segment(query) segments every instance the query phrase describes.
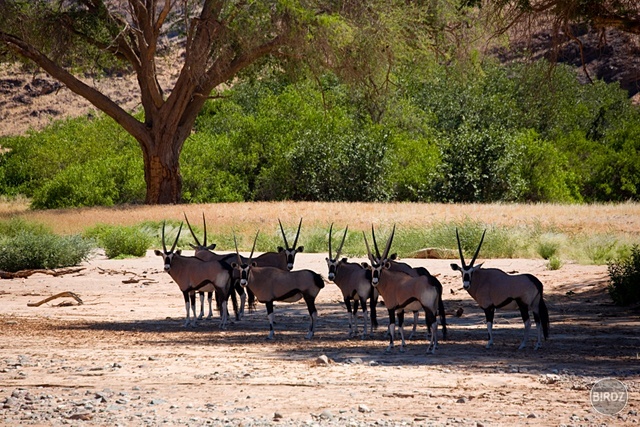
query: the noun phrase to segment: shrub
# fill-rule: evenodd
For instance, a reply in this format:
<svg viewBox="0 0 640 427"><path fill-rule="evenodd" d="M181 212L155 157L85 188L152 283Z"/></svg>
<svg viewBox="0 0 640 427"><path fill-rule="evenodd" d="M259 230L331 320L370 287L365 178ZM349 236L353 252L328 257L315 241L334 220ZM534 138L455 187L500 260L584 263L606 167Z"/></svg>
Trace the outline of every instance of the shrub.
<svg viewBox="0 0 640 427"><path fill-rule="evenodd" d="M14 272L27 269L49 269L73 266L87 259L94 247L93 242L78 235L68 236L58 236L51 233L25 229L17 232L13 235L6 235L0 238L0 270Z"/></svg>
<svg viewBox="0 0 640 427"><path fill-rule="evenodd" d="M105 254L108 258L129 257L140 257L145 256L148 248L152 245L154 238L147 230L134 226L129 227L119 226L112 226L98 225L87 232L88 234L96 237L99 246L105 250Z"/></svg>
<svg viewBox="0 0 640 427"><path fill-rule="evenodd" d="M614 302L619 305L629 305L640 301L640 245L634 245L630 256L608 264L608 270L611 282L608 288L609 294Z"/></svg>

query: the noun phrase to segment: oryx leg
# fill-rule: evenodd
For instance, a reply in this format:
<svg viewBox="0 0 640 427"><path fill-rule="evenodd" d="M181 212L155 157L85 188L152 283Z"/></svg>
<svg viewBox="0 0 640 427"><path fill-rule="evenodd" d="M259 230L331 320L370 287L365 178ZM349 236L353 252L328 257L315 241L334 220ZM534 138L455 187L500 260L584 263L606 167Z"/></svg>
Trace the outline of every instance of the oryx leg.
<svg viewBox="0 0 640 427"><path fill-rule="evenodd" d="M371 336L373 333L373 329L376 329L378 326L376 308L378 297L377 292L373 291L370 300L370 309L371 315L370 313L371 323Z"/></svg>
<svg viewBox="0 0 640 427"><path fill-rule="evenodd" d="M516 299L516 302L520 311L524 325L524 335L523 340L518 349L521 350L525 348L527 343L530 329L531 325L531 320L529 314L528 305L520 300L521 299Z"/></svg>
<svg viewBox="0 0 640 427"><path fill-rule="evenodd" d="M414 311L413 314L413 324L412 331L407 339L412 340L414 336L416 331L419 318L419 311Z"/></svg>
<svg viewBox="0 0 640 427"><path fill-rule="evenodd" d="M199 320L201 320L204 316L204 292L198 292L200 299L200 313L197 318Z"/></svg>
<svg viewBox="0 0 640 427"><path fill-rule="evenodd" d="M247 296L245 291L243 287L239 284L239 280L235 286L235 288L237 292L240 296L240 309L238 313L236 310L236 319L239 320L244 316L244 313ZM235 311L236 307L234 304L234 309Z"/></svg>
<svg viewBox="0 0 640 427"><path fill-rule="evenodd" d="M395 310L391 309L388 309L389 316L389 320L388 333L390 342L386 350L385 351L389 353L394 346L395 324Z"/></svg>
<svg viewBox="0 0 640 427"><path fill-rule="evenodd" d="M273 301L269 301L265 303L267 310L267 316L270 324L270 328L269 333L267 339L272 340L274 339L274 305Z"/></svg>
<svg viewBox="0 0 640 427"><path fill-rule="evenodd" d="M427 328L430 332L430 343L427 349L427 353L435 354L435 351L437 347L437 319L436 315L429 310L425 308L425 316Z"/></svg>
<svg viewBox="0 0 640 427"><path fill-rule="evenodd" d="M494 306L490 306L490 307L484 309L486 320L488 336L488 341L486 345L487 349L491 347L493 344L493 339L492 330L494 318L495 311L495 307Z"/></svg>
<svg viewBox="0 0 640 427"><path fill-rule="evenodd" d="M304 295L304 299L307 305L310 317L310 324L308 332L305 339L311 339L315 332L315 326L317 318L317 310L315 306L315 297L311 296Z"/></svg>
<svg viewBox="0 0 640 427"><path fill-rule="evenodd" d="M405 350L405 341L403 328L404 320L404 310L397 312L398 316L398 324L400 333L401 341L401 345L400 352L404 352Z"/></svg>
<svg viewBox="0 0 640 427"><path fill-rule="evenodd" d="M221 322L219 326L220 329L226 329L228 320L228 301L225 299L223 299L221 305Z"/></svg>
<svg viewBox="0 0 640 427"><path fill-rule="evenodd" d="M186 317L184 327L195 326L196 319L195 296L194 292L183 291L183 295L185 303ZM190 314L192 308L193 314L193 322L191 319Z"/></svg>
<svg viewBox="0 0 640 427"><path fill-rule="evenodd" d="M351 302L351 298L347 296L348 297L344 297L344 303L345 303L349 318L349 335L348 333L349 338L353 337L354 333L353 322L354 324L354 317ZM357 325L356 323L356 327L357 329Z"/></svg>
<svg viewBox="0 0 640 427"><path fill-rule="evenodd" d="M535 345L534 350L538 350L541 347L542 343L543 332L542 329L542 322L540 316L538 312L534 311L533 313L535 322L536 322L537 336L537 341Z"/></svg>
<svg viewBox="0 0 640 427"><path fill-rule="evenodd" d="M360 304L362 308L363 316L363 333L361 336L362 339L365 339L367 336L367 329L369 320L368 319L368 315L365 298L361 297L360 298ZM357 328L357 323L356 326Z"/></svg>

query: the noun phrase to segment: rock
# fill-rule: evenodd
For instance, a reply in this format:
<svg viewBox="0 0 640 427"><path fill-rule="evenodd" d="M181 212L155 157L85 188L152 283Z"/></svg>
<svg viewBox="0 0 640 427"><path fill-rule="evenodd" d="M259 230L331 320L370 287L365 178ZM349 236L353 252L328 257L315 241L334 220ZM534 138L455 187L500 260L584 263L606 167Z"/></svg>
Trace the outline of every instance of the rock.
<svg viewBox="0 0 640 427"><path fill-rule="evenodd" d="M283 415L278 411L276 411L273 416L273 420L275 421L283 419Z"/></svg>
<svg viewBox="0 0 640 427"><path fill-rule="evenodd" d="M456 403L466 403L467 401L468 400L464 397L462 397L458 399L457 398Z"/></svg>
<svg viewBox="0 0 640 427"><path fill-rule="evenodd" d="M450 249L440 248L425 248L417 251L411 255L412 258L427 259L459 259L456 251Z"/></svg>
<svg viewBox="0 0 640 427"><path fill-rule="evenodd" d="M369 413L373 411L368 407L368 406L364 404L360 404L358 407L358 411L362 413Z"/></svg>
<svg viewBox="0 0 640 427"><path fill-rule="evenodd" d="M330 364L331 362L331 360L325 355L320 355L315 361L316 365L325 366Z"/></svg>
<svg viewBox="0 0 640 427"><path fill-rule="evenodd" d="M335 417L334 416L330 410L325 410L320 414L319 418L327 420L331 420Z"/></svg>
<svg viewBox="0 0 640 427"><path fill-rule="evenodd" d="M532 413L528 415L527 418L531 418L532 419L537 418L537 415L534 413Z"/></svg>

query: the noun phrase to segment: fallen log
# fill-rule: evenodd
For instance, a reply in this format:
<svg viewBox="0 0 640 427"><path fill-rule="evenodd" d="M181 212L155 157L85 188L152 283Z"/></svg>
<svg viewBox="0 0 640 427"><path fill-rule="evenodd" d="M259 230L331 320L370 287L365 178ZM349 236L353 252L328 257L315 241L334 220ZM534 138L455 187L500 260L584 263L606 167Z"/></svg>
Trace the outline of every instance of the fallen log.
<svg viewBox="0 0 640 427"><path fill-rule="evenodd" d="M9 272L0 270L0 279L28 278L31 275L39 273L49 275L56 277L68 274L71 274L79 272L85 269L85 267L78 268L71 268L54 270L44 269L39 269L23 270L15 272Z"/></svg>
<svg viewBox="0 0 640 427"><path fill-rule="evenodd" d="M70 297L75 299L78 303L80 305L84 304L83 303L82 299L76 294L72 292L66 291L67 292L62 292L35 303L27 303L27 306L32 307L37 307L43 304L58 298L66 297Z"/></svg>

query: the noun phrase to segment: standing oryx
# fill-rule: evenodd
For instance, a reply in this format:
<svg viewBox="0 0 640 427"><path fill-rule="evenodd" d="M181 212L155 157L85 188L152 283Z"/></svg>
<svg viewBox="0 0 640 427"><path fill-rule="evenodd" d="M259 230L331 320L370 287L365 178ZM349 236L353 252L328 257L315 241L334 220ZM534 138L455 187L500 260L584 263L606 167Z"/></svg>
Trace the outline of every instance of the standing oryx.
<svg viewBox="0 0 640 427"><path fill-rule="evenodd" d="M477 249L469 265L465 263L459 237L457 228L456 235L462 268L453 262L451 268L462 273L463 287L480 306L485 312L488 334L488 342L485 348L490 348L493 343L492 330L495 308L519 309L524 323L524 338L518 349L526 348L531 322L529 315L529 311L533 312L536 324L538 337L534 348L537 350L542 345L542 334L547 339L549 327L549 314L543 296L543 285L534 275L526 274L510 275L499 269L481 269L482 264L475 266L473 265L481 248L486 231L484 231Z"/></svg>
<svg viewBox="0 0 640 427"><path fill-rule="evenodd" d="M310 339L314 336L317 313L315 305L315 300L319 292L324 286L324 281L320 275L310 270L299 270L290 272L274 267L260 267L252 259L258 235L257 233L248 261L244 262L238 251L237 242L234 234L234 240L236 244L237 263L231 263L232 267L238 270L240 274L240 284L250 289L258 300L266 305L270 328L268 339L274 339L274 301L295 302L304 297L310 316L309 332L305 338Z"/></svg>
<svg viewBox="0 0 640 427"><path fill-rule="evenodd" d="M202 245L195 234L185 213L184 214L187 225L196 244L189 244L195 251L194 256L205 261L212 261L225 262L228 264L233 260L229 258L235 256L235 254L217 254L211 251L216 248L216 244L207 245L207 233L205 216L203 211L203 218L204 236ZM239 321L244 314L244 310L246 299L246 294L241 286L232 283L228 295L231 297L236 319ZM200 296L200 313L198 320L203 319L204 307L204 292L208 293L209 314L207 318L212 319L212 294L215 289L210 285L204 288L201 288L198 292ZM223 296L218 292L216 294L216 305L220 311ZM236 291L240 296L241 302L239 310L236 296Z"/></svg>
<svg viewBox="0 0 640 427"><path fill-rule="evenodd" d="M447 340L447 333L446 316L444 308L444 304L442 298L443 288L441 282L424 267L414 268L408 264L396 260L396 254L387 255L388 258L382 258L378 248L374 227L372 226L372 238L376 254L375 259L371 254L367 245L367 249L369 254L369 258L372 264L382 265L389 261L391 271L403 272L413 277L422 276L426 276L431 284L435 287L438 293L438 313L439 311L443 339ZM419 315L419 311L413 311L414 317L412 331L408 339L412 339L416 331ZM395 224L391 236L391 240L395 231Z"/></svg>
<svg viewBox="0 0 640 427"><path fill-rule="evenodd" d="M329 236L329 242L328 247L329 255L326 259L328 267L328 279L336 284L341 290L347 310L349 314L349 338L357 334L357 321L358 301L361 305L363 314L363 330L362 339L366 338L367 332L368 319L366 301L370 299L371 317L371 333L377 325L376 307L378 296L377 291L372 287L371 282L367 277L367 270L360 264L347 262L347 258L339 259L342 248L346 238L348 227L346 228L341 242L334 258L332 254L332 230L333 224L331 224ZM351 301L354 300L354 307L352 312Z"/></svg>
<svg viewBox="0 0 640 427"><path fill-rule="evenodd" d="M222 296L221 308L222 314L221 328L226 327L228 317L226 300L229 290L230 265L226 263L217 261L205 261L199 258L182 256L180 250L174 251L178 241L182 227L181 225L171 250L167 250L165 240L165 223L163 223L162 234L163 251L155 250L155 254L164 258L164 269L178 285L184 296L186 313L185 327L189 325L196 326L195 290L212 284L217 292ZM190 317L190 307L193 314L193 321Z"/></svg>
<svg viewBox="0 0 640 427"><path fill-rule="evenodd" d="M415 311L423 309L425 313L426 322L431 337L427 352L434 353L437 345L437 322L436 315L438 307L438 292L427 276L418 276L414 277L402 272L390 270L391 264L387 259L393 236L392 232L383 254L380 258L384 261L382 264L374 263L375 259L370 252L365 233L363 233L369 257L372 261L372 265L363 262L363 266L369 269L369 276L371 283L378 291L383 298L389 314L389 333L390 341L386 351L391 351L394 345L395 325L395 314L398 313L398 322L401 338L401 351L404 351L405 343L403 327L405 310Z"/></svg>

